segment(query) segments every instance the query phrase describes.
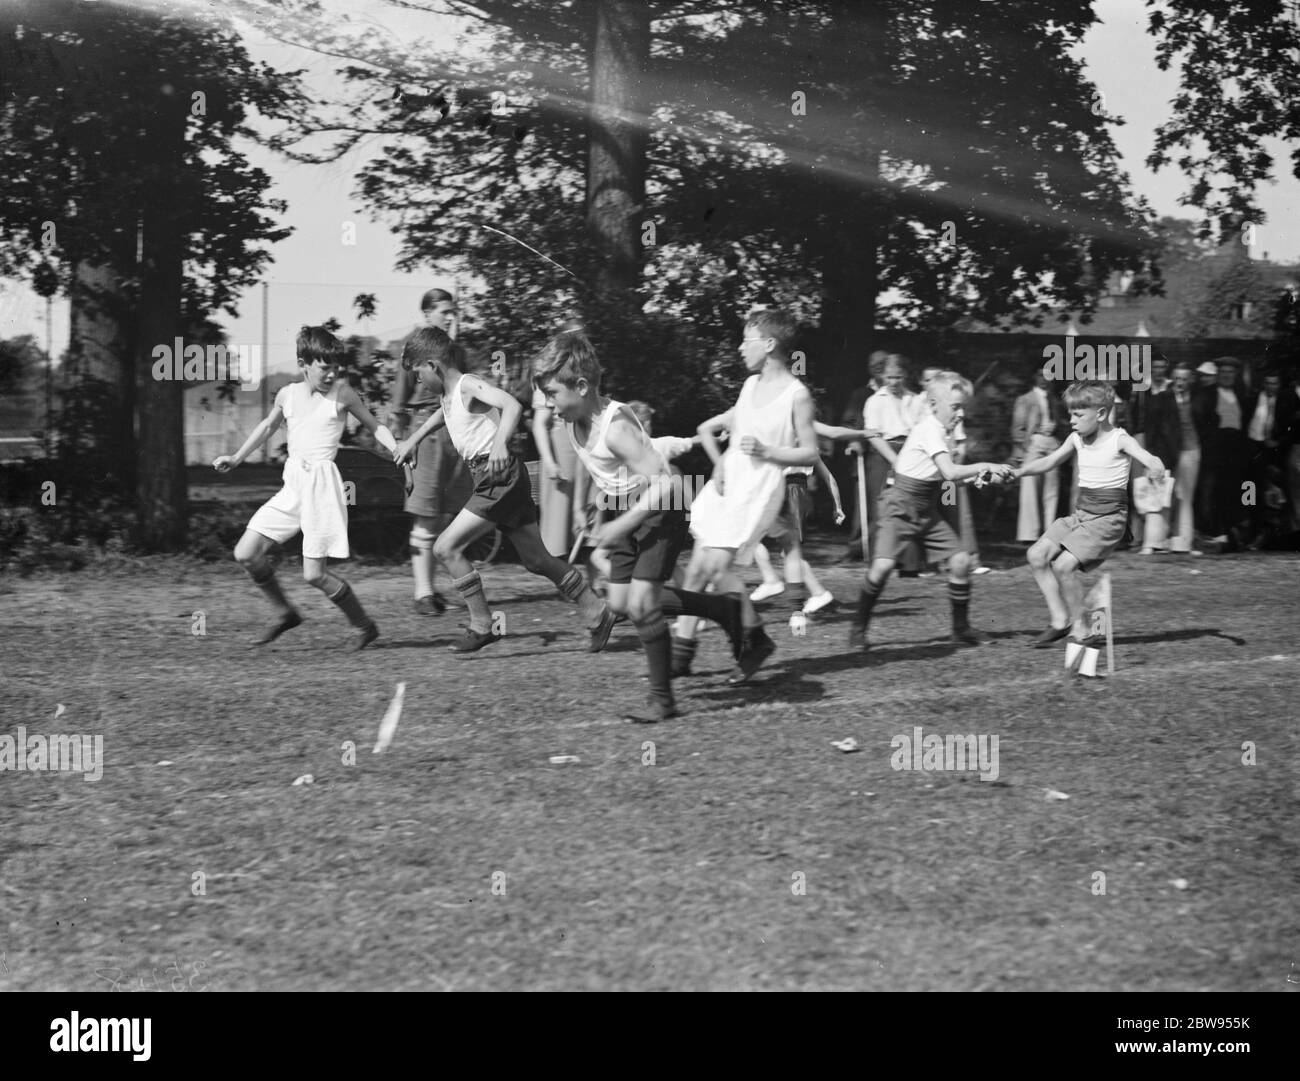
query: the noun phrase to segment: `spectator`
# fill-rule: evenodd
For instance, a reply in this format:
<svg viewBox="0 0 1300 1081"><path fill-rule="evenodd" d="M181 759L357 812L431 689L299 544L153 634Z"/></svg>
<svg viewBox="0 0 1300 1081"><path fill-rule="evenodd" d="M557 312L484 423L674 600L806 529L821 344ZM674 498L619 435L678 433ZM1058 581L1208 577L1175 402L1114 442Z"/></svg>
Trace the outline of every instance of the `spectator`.
<svg viewBox="0 0 1300 1081"><path fill-rule="evenodd" d="M1175 484L1182 445L1182 427L1179 409L1171 383L1167 378L1168 362L1162 357L1153 361L1152 385L1148 390L1135 393L1130 412L1136 424L1142 427L1141 444L1152 454L1161 459ZM1167 550L1172 510L1172 506L1147 513L1141 523L1141 554L1146 555Z"/></svg>
<svg viewBox="0 0 1300 1081"><path fill-rule="evenodd" d="M907 375L905 358L891 353L886 359L882 376L883 384L866 402L863 427L870 432L881 434L869 441L872 452L867 455L866 482L869 514L867 545L871 558L875 558L875 538L878 532L879 516L875 511L881 494L907 436L918 417L919 398L906 388ZM916 576L923 569L923 561L915 545L910 545L903 558L900 575Z"/></svg>
<svg viewBox="0 0 1300 1081"><path fill-rule="evenodd" d="M1204 361L1196 369L1198 376L1198 386L1204 388L1212 388L1217 386L1217 379L1218 365L1213 361Z"/></svg>
<svg viewBox="0 0 1300 1081"><path fill-rule="evenodd" d="M1048 455L1059 447L1068 427L1064 406L1049 390L1049 380L1044 368L1035 372L1033 387L1016 400L1013 413L1012 438L1014 447L1013 464L1023 466ZM1060 471L1059 466L1037 476L1022 476L1016 538L1023 543L1032 544L1038 540L1046 526L1056 519L1059 501Z"/></svg>
<svg viewBox="0 0 1300 1081"><path fill-rule="evenodd" d="M1278 412L1281 419L1278 426L1279 454L1284 463L1286 482L1285 486L1289 503L1289 530L1293 541L1300 541L1300 381L1293 379L1280 397Z"/></svg>
<svg viewBox="0 0 1300 1081"><path fill-rule="evenodd" d="M1189 365L1180 364L1173 370L1172 385L1173 402L1179 425L1178 452L1176 463L1165 460L1167 467L1173 466L1175 478L1174 501L1170 511L1174 534L1169 540L1168 547L1171 552L1189 553L1194 550L1195 524L1193 511L1201 460L1201 433L1206 427L1204 409L1198 417L1198 402L1205 399L1196 393L1200 388L1193 385L1194 373Z"/></svg>
<svg viewBox="0 0 1300 1081"><path fill-rule="evenodd" d="M1247 457L1245 427L1249 417L1244 389L1240 379L1240 364L1234 357L1222 357L1215 360L1217 388L1206 388L1205 395L1212 403L1213 426L1208 446L1202 441L1202 487L1208 498L1208 529L1211 534L1209 541L1230 550L1236 546L1244 512L1242 483L1246 476Z"/></svg>
<svg viewBox="0 0 1300 1081"><path fill-rule="evenodd" d="M851 530L845 558L854 561L863 559L861 531L861 517L857 509L858 489L856 472L858 459L867 451L866 443L859 441L845 443L841 484L841 491L847 493L845 508L848 514ZM870 354L868 360L869 380L852 392L839 423L845 427L860 428L865 427L865 409L868 398L883 386L883 373L889 354L881 349Z"/></svg>
<svg viewBox="0 0 1300 1081"><path fill-rule="evenodd" d="M1127 423L1118 425L1126 428L1139 445L1157 454L1147 441L1147 431L1149 424L1149 413L1153 397L1170 390L1169 363L1164 356L1156 356L1151 359L1150 386L1145 389L1133 388L1128 403ZM1162 549L1167 537L1168 517L1162 519L1166 529L1154 543L1145 536L1145 516L1136 510L1136 502L1132 497L1133 488L1142 478L1135 472L1130 481L1130 510L1129 527L1135 544L1148 548ZM1165 460L1171 479L1174 473L1175 460Z"/></svg>
<svg viewBox="0 0 1300 1081"><path fill-rule="evenodd" d="M1252 510L1252 544L1258 546L1264 541L1266 532L1266 517L1268 510L1265 494L1269 487L1281 478L1285 465L1280 452L1280 433L1285 421L1279 410L1281 382L1279 373L1271 371L1263 374L1262 389L1249 398L1246 414L1249 418L1246 428L1247 450L1246 476L1254 485L1255 504Z"/></svg>

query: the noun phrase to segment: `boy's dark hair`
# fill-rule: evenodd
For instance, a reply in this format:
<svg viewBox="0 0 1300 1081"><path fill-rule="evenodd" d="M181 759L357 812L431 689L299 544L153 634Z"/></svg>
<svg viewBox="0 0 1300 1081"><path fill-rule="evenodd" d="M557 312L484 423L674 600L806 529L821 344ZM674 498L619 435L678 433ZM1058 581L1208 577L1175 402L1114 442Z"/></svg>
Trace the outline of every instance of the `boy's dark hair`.
<svg viewBox="0 0 1300 1081"><path fill-rule="evenodd" d="M1112 408L1117 400L1114 387L1108 383L1097 381L1081 381L1071 384L1065 391L1063 397L1067 408L1071 410L1078 408Z"/></svg>
<svg viewBox="0 0 1300 1081"><path fill-rule="evenodd" d="M746 328L753 328L763 337L774 339L779 352L786 358L790 357L798 335L798 324L790 313L782 309L769 308L750 313L747 317L745 323Z"/></svg>
<svg viewBox="0 0 1300 1081"><path fill-rule="evenodd" d="M342 361L346 352L346 347L337 337L323 326L309 326L305 325L300 328L296 341L296 351L298 364L305 367L319 360L325 360L337 363Z"/></svg>
<svg viewBox="0 0 1300 1081"><path fill-rule="evenodd" d="M424 327L416 330L409 336L404 345L401 360L402 367L407 370L413 370L428 364L448 364L460 370L464 370L464 351L449 336L443 329L435 327Z"/></svg>
<svg viewBox="0 0 1300 1081"><path fill-rule="evenodd" d="M574 387L580 379L585 379L593 389L599 390L603 371L593 345L581 330L568 330L556 335L544 348L534 364L533 384L542 390L549 381L555 380L567 387Z"/></svg>
<svg viewBox="0 0 1300 1081"><path fill-rule="evenodd" d="M421 299L420 306L421 312L430 310L440 303L447 302L455 303L455 299L451 293L440 288L432 288L424 293Z"/></svg>

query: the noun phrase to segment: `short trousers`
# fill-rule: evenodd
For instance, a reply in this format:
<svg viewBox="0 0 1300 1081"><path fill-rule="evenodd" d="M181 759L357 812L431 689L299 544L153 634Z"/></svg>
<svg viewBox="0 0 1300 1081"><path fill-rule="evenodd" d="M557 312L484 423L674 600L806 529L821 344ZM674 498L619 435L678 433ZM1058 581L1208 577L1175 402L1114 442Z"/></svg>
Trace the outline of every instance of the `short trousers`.
<svg viewBox="0 0 1300 1081"><path fill-rule="evenodd" d="M254 513L246 528L280 545L284 545L301 531L303 535L302 555L307 558L349 559L350 555L346 494L337 467L332 460L313 464L311 470L303 469L301 461L289 460L283 471L283 487Z"/></svg>
<svg viewBox="0 0 1300 1081"><path fill-rule="evenodd" d="M500 528L510 530L539 522L538 509L533 500L531 482L522 458L512 453L507 467L499 478L494 481L489 475L489 457L482 456L466 463L474 483L474 490L463 509L492 522Z"/></svg>
<svg viewBox="0 0 1300 1081"><path fill-rule="evenodd" d="M1055 520L1044 533L1045 538L1056 543L1075 557L1083 571L1090 571L1102 563L1123 539L1127 528L1128 508L1126 503L1119 508L1100 511L1087 509L1088 498L1082 490L1073 515Z"/></svg>
<svg viewBox="0 0 1300 1081"><path fill-rule="evenodd" d="M787 479L786 496L781 511L767 535L775 539L791 538L796 542L801 543L803 539L803 526L812 511L812 498L808 488L807 476L802 474L793 474Z"/></svg>
<svg viewBox="0 0 1300 1081"><path fill-rule="evenodd" d="M680 509L664 509L651 514L636 531L624 537L609 550L611 569L609 577L610 584L627 584L634 579L661 582L669 580L675 571L679 555L687 540L689 529L685 511Z"/></svg>
<svg viewBox="0 0 1300 1081"><path fill-rule="evenodd" d="M413 483L406 496L403 510L410 515L436 519L438 531L445 527L467 501L473 491L470 476L456 452L444 427L425 439L416 450L410 479ZM411 417L411 431L416 430L432 412L422 409Z"/></svg>
<svg viewBox="0 0 1300 1081"><path fill-rule="evenodd" d="M879 525L875 545L875 557L899 561L913 541L924 544L927 562L940 562L964 550L960 540L960 524L959 509L955 502L950 507L941 498L943 488L941 482L918 481L896 476L894 485L883 490L878 505Z"/></svg>

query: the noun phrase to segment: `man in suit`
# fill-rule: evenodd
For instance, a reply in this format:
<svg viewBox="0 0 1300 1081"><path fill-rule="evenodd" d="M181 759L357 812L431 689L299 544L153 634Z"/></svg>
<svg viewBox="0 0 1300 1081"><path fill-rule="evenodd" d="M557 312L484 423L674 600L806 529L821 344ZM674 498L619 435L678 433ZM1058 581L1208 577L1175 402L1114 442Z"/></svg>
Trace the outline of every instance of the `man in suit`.
<svg viewBox="0 0 1300 1081"><path fill-rule="evenodd" d="M1209 502L1207 528L1211 534L1210 543L1219 544L1226 550L1234 549L1239 541L1239 533L1248 509L1243 503L1243 487L1248 463L1245 428L1250 419L1244 386L1240 377L1240 364L1235 357L1216 358L1217 386L1205 388L1203 401L1208 409L1208 420L1214 423L1207 440L1203 440L1202 476Z"/></svg>
<svg viewBox="0 0 1300 1081"><path fill-rule="evenodd" d="M1287 381L1286 389L1280 392L1278 410L1279 417L1278 430L1279 455L1284 465L1289 511L1288 529L1293 541L1300 541L1300 380L1292 379Z"/></svg>
<svg viewBox="0 0 1300 1081"><path fill-rule="evenodd" d="M1195 532L1194 506L1201 461L1202 438L1208 438L1208 411L1199 404L1203 399L1195 380L1195 374L1188 364L1180 364L1173 369L1171 384L1172 406L1179 424L1178 457L1173 463L1166 461L1166 466L1173 469L1175 478L1174 503L1172 509L1173 533L1168 542L1168 551L1185 553L1194 552Z"/></svg>
<svg viewBox="0 0 1300 1081"><path fill-rule="evenodd" d="M1255 506L1251 510L1253 541L1258 544L1265 536L1268 507L1265 500L1265 491L1280 479L1285 463L1280 451L1280 433L1286 417L1280 415L1280 374L1271 370L1263 375L1261 389L1248 396L1246 414L1247 477L1254 485Z"/></svg>
<svg viewBox="0 0 1300 1081"><path fill-rule="evenodd" d="M1048 378L1041 368L1034 374L1034 387L1016 399L1013 412L1012 437L1014 447L1013 464L1021 467L1056 451L1068 429L1065 410L1058 397L1050 392ZM1020 542L1032 544L1038 540L1046 526L1056 519L1059 500L1060 467L1036 476L1022 477L1016 537Z"/></svg>
<svg viewBox="0 0 1300 1081"><path fill-rule="evenodd" d="M1172 383L1167 379L1168 363L1163 357L1152 361L1153 375L1150 389L1133 396L1140 400L1132 412L1142 430L1143 444L1148 451L1161 459L1170 475L1177 481L1177 472L1182 446L1182 434L1180 414ZM1146 514L1143 525L1141 554L1146 555L1167 550L1172 507Z"/></svg>

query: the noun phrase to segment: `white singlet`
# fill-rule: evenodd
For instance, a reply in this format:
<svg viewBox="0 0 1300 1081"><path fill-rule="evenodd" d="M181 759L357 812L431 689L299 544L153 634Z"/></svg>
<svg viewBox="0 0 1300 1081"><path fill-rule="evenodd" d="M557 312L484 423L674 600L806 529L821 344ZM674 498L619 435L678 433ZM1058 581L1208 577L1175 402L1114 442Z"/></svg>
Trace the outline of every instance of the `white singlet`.
<svg viewBox="0 0 1300 1081"><path fill-rule="evenodd" d="M483 413L473 413L464 405L460 386L467 373L463 373L454 386L443 395L442 404L444 418L449 436L458 453L466 462L490 454L499 426L499 413L495 408Z"/></svg>

